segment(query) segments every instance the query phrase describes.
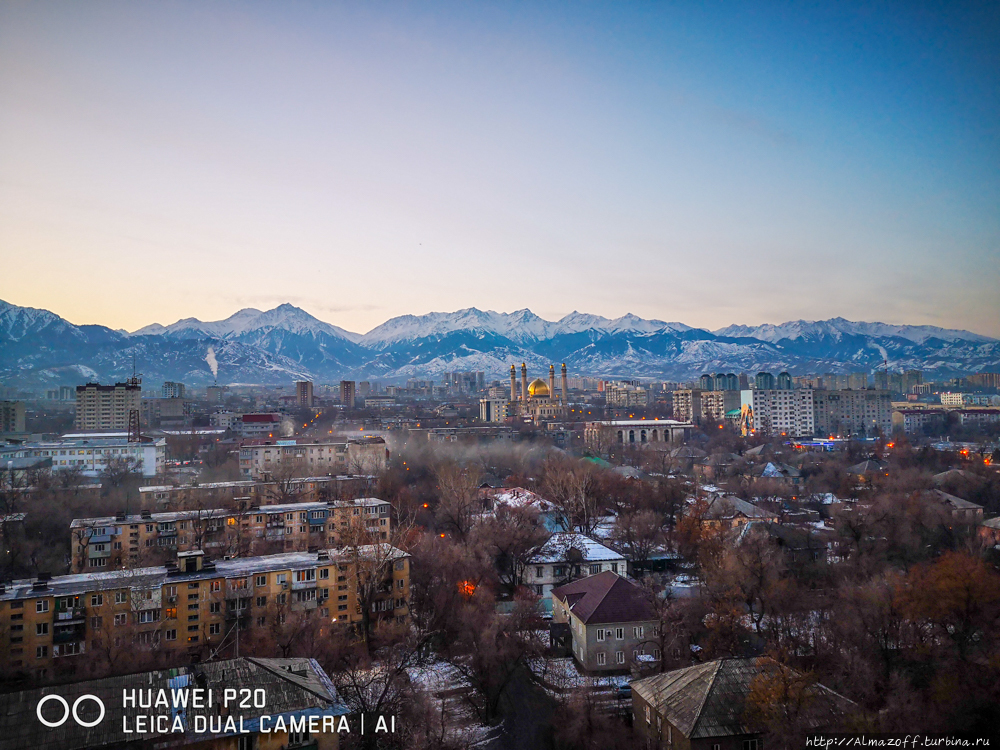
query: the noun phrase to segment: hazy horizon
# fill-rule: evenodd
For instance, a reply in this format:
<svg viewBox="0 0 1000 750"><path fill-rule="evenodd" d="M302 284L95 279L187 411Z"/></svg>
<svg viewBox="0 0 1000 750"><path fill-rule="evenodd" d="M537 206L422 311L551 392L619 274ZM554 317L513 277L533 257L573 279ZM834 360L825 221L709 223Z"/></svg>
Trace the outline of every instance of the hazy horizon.
<svg viewBox="0 0 1000 750"><path fill-rule="evenodd" d="M576 309L614 319L626 313L704 328L833 318L962 329L1000 338L1000 10L996 7L819 7L501 3L412 5L238 4L65 4L39 2L0 5L0 300L53 311L70 321L130 330L189 317L218 321L247 306L265 310L286 301L349 331L367 331L395 316L435 309L531 310L550 321Z"/></svg>

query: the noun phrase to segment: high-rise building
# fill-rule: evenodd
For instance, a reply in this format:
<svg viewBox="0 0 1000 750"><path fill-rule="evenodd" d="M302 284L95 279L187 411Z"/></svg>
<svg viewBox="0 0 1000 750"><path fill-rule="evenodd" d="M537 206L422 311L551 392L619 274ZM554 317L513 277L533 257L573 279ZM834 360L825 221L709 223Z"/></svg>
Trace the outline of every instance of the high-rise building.
<svg viewBox="0 0 1000 750"><path fill-rule="evenodd" d="M228 387L224 386L213 385L206 388L206 397L208 402L217 404L223 402L224 395Z"/></svg>
<svg viewBox="0 0 1000 750"><path fill-rule="evenodd" d="M25 403L22 401L0 401L0 433L12 433L25 431Z"/></svg>
<svg viewBox="0 0 1000 750"><path fill-rule="evenodd" d="M94 382L76 388L76 403L75 430L129 430L130 411L140 412L141 385L126 383L117 383L113 385L101 385Z"/></svg>
<svg viewBox="0 0 1000 750"><path fill-rule="evenodd" d="M504 398L482 398L480 401L480 419L484 422L503 422L507 419L508 413L509 401Z"/></svg>
<svg viewBox="0 0 1000 750"><path fill-rule="evenodd" d="M314 404L313 385L312 381L299 381L295 383L296 393L296 399L298 407L303 407L312 408Z"/></svg>
<svg viewBox="0 0 1000 750"><path fill-rule="evenodd" d="M849 375L848 388L854 390L862 390L868 387L868 372L856 372Z"/></svg>
<svg viewBox="0 0 1000 750"><path fill-rule="evenodd" d="M701 419L701 397L702 391L699 389L682 389L673 392L672 396L673 414L673 418L679 422L700 423Z"/></svg>
<svg viewBox="0 0 1000 750"><path fill-rule="evenodd" d="M791 390L793 387L793 383L792 376L787 372L781 372L777 377L776 387L780 390Z"/></svg>
<svg viewBox="0 0 1000 750"><path fill-rule="evenodd" d="M755 379L755 389L768 390L773 390L775 387L775 383L773 374L766 372L758 372Z"/></svg>
<svg viewBox="0 0 1000 750"><path fill-rule="evenodd" d="M728 412L740 409L741 403L740 391L730 390L717 389L717 390L701 392L701 419L712 422L723 422Z"/></svg>
<svg viewBox="0 0 1000 750"><path fill-rule="evenodd" d="M752 415L751 429L764 435L807 436L813 435L815 430L815 412L813 400L813 389L808 388L790 389L767 389L757 388L741 392L741 409L748 418Z"/></svg>
<svg viewBox="0 0 1000 750"><path fill-rule="evenodd" d="M888 435L892 434L892 414L891 395L888 391L869 389L855 390L814 390L815 432L821 436L831 435L838 436L873 436L879 434Z"/></svg>
<svg viewBox="0 0 1000 750"><path fill-rule="evenodd" d="M162 398L185 398L185 384L177 382L165 381L161 389L161 394Z"/></svg>
<svg viewBox="0 0 1000 750"><path fill-rule="evenodd" d="M340 384L340 399L343 406L348 409L353 409L355 404L356 392L356 386L355 381L342 380Z"/></svg>

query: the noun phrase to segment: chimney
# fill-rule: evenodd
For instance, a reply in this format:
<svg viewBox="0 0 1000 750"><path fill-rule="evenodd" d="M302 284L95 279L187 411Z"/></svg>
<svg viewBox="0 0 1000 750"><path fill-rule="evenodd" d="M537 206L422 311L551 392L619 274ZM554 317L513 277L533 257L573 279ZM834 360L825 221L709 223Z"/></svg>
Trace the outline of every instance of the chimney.
<svg viewBox="0 0 1000 750"><path fill-rule="evenodd" d="M568 384L566 363L562 363L561 370L562 389L561 394L561 402L564 407L567 402L567 394Z"/></svg>
<svg viewBox="0 0 1000 750"><path fill-rule="evenodd" d="M525 363L522 363L521 368L521 401L526 403L528 399L527 372Z"/></svg>

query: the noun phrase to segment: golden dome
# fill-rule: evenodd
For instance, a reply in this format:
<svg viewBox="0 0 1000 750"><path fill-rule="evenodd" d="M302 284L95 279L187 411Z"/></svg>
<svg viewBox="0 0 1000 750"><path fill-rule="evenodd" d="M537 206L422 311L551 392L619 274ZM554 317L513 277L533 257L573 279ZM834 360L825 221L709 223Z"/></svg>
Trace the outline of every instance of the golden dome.
<svg viewBox="0 0 1000 750"><path fill-rule="evenodd" d="M530 398L545 397L550 397L550 393L548 385L540 379L536 379L530 383L528 387L528 393Z"/></svg>

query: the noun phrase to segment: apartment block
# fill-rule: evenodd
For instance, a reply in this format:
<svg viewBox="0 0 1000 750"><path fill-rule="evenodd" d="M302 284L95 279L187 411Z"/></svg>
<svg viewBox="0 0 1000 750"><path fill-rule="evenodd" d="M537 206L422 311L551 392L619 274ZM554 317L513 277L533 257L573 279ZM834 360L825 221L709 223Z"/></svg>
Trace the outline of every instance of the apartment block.
<svg viewBox="0 0 1000 750"><path fill-rule="evenodd" d="M0 433L19 433L25 431L25 403L22 401L0 401Z"/></svg>
<svg viewBox="0 0 1000 750"><path fill-rule="evenodd" d="M833 435L837 436L860 435L873 436L879 434L888 435L892 434L892 401L890 392L882 390L867 389L863 390L817 390L813 392L815 415L815 430L817 435Z"/></svg>
<svg viewBox="0 0 1000 750"><path fill-rule="evenodd" d="M497 423L506 421L508 414L509 401L505 398L484 398L480 400L480 420L484 422L492 422Z"/></svg>
<svg viewBox="0 0 1000 750"><path fill-rule="evenodd" d="M175 510L191 510L213 508L241 508L279 504L311 502L325 502L370 496L373 486L372 477L343 475L284 479L280 481L262 482L251 480L183 485L147 485L139 488L140 509L164 511Z"/></svg>
<svg viewBox="0 0 1000 750"><path fill-rule="evenodd" d="M200 549L181 553L167 565L39 578L0 584L0 672L9 676L21 674L45 678L55 670L71 672L92 651L115 648L125 653L156 650L186 661L207 657L238 629L244 638L285 624L289 618L317 617L336 626L356 627L363 619L362 602L366 600L370 618L407 621L410 583L409 555L388 544L378 544L359 547L299 552L211 562ZM377 592L364 585L378 576Z"/></svg>
<svg viewBox="0 0 1000 750"><path fill-rule="evenodd" d="M740 409L741 398L739 390L714 390L701 392L701 420L713 422L723 422L728 412Z"/></svg>
<svg viewBox="0 0 1000 750"><path fill-rule="evenodd" d="M385 440L379 437L351 439L345 442L300 444L289 441L287 445L268 442L241 445L239 456L240 471L243 476L264 480L280 470L297 468L310 474L376 474L384 470L388 458Z"/></svg>
<svg viewBox="0 0 1000 750"><path fill-rule="evenodd" d="M767 435L810 436L815 433L814 389L808 388L794 389L790 388L770 389L756 388L741 392L741 409L752 412L752 423L754 431Z"/></svg>
<svg viewBox="0 0 1000 750"><path fill-rule="evenodd" d="M76 413L74 427L78 430L129 430L129 412L140 410L141 386L129 383L117 383L113 385L102 385L95 383L89 383L76 388Z"/></svg>
<svg viewBox="0 0 1000 750"><path fill-rule="evenodd" d="M313 383L310 381L300 381L295 383L297 405L300 407L312 408L314 404Z"/></svg>
<svg viewBox="0 0 1000 750"><path fill-rule="evenodd" d="M140 442L129 442L126 436L110 437L97 435L84 437L65 437L59 440L35 443L28 443L0 449L0 457L17 458L51 458L53 470L75 469L81 471L84 476L97 477L106 467L108 462L118 459L126 459L134 464L136 472L145 477L152 477L163 473L166 454L166 440L162 438L154 440L145 438Z"/></svg>
<svg viewBox="0 0 1000 750"><path fill-rule="evenodd" d="M683 389L674 391L672 398L674 419L681 422L687 422L696 423L701 421L701 397L702 391L699 389Z"/></svg>
<svg viewBox="0 0 1000 750"><path fill-rule="evenodd" d="M607 383L604 392L607 405L612 407L623 408L644 407L648 405L649 399L649 394L647 389L631 383Z"/></svg>
<svg viewBox="0 0 1000 750"><path fill-rule="evenodd" d="M156 513L145 511L137 515L75 519L70 524L71 571L80 573L161 562L177 553L200 549L219 557L243 557L342 545L350 529L363 530L367 540L388 541L391 533L390 503L374 498L362 498L354 500L285 504L260 507L203 509Z"/></svg>

